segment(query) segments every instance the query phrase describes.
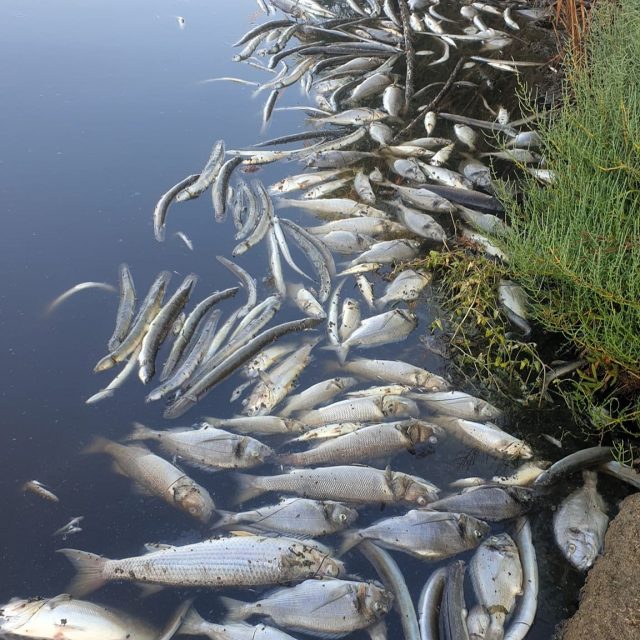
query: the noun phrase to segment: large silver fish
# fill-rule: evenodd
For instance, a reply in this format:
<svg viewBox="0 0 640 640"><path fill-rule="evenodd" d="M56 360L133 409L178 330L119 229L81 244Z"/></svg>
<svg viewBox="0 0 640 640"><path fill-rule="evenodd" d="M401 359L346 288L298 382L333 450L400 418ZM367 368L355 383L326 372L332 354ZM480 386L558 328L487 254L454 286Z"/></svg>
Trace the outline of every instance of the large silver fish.
<svg viewBox="0 0 640 640"><path fill-rule="evenodd" d="M602 548L609 520L604 501L597 490L597 473L592 471L583 471L584 486L570 494L562 503L555 514L553 523L556 542L567 560L580 571L585 571L591 567Z"/></svg>
<svg viewBox="0 0 640 640"><path fill-rule="evenodd" d="M170 505L182 510L202 522L209 522L214 510L214 504L208 492L182 471L167 461L151 452L144 446L125 446L99 437L84 451L88 453L106 453L112 457L117 471L130 478L143 493L161 498Z"/></svg>
<svg viewBox="0 0 640 640"><path fill-rule="evenodd" d="M273 531L287 535L309 537L329 535L345 529L354 522L358 514L356 510L341 503L329 500L320 501L301 498L287 498L274 505L268 505L249 511L241 513L219 512L220 518L215 524L216 528L227 528L238 525L249 525L253 528L265 531Z"/></svg>
<svg viewBox="0 0 640 640"><path fill-rule="evenodd" d="M402 551L423 560L440 560L476 547L489 532L489 525L473 517L458 513L431 512L427 510L412 510L404 515L387 518L379 521L364 529L345 534L345 543L341 550L357 544L360 540L369 539L386 548Z"/></svg>
<svg viewBox="0 0 640 640"><path fill-rule="evenodd" d="M261 464L273 454L273 449L248 436L242 436L206 425L198 429L170 430L153 430L139 423L134 423L134 431L126 438L130 441L150 440L157 442L162 450L170 455L176 456L193 465L207 470L249 468Z"/></svg>
<svg viewBox="0 0 640 640"><path fill-rule="evenodd" d="M342 563L331 557L328 549L316 543L306 544L293 538L240 535L229 537L206 540L202 542L183 546L166 546L145 555L116 560L105 558L92 553L71 549L60 550L75 567L78 572L70 586L70 592L79 596L89 593L112 581L130 581L139 583L180 587L207 587L252 586L281 584L313 578L337 577L343 573Z"/></svg>
<svg viewBox="0 0 640 640"><path fill-rule="evenodd" d="M438 491L436 487L424 479L389 469L381 470L366 466L355 466L340 466L312 469L296 469L284 474L268 476L256 476L236 474L236 480L239 486L235 502L241 503L264 493L273 491L321 500L333 500L357 504L408 503L423 506L436 499Z"/></svg>
<svg viewBox="0 0 640 640"><path fill-rule="evenodd" d="M13 599L9 603L0 606L0 634L8 634L12 637L20 637L49 640L158 640L160 632L147 623L121 611L108 607L76 599L66 593L52 598L38 599Z"/></svg>
<svg viewBox="0 0 640 640"><path fill-rule="evenodd" d="M252 603L247 603L224 597L222 600L228 611L227 619L232 621L243 620L253 615L262 615L280 627L325 638L336 638L344 636L358 629L366 628L372 625L390 610L393 599L392 594L372 583L338 580L308 580L291 588L279 589Z"/></svg>
<svg viewBox="0 0 640 640"><path fill-rule="evenodd" d="M512 538L505 533L492 536L483 542L474 555L469 565L471 580L479 602L490 616L490 623L485 636L486 640L502 640L504 633L504 621L514 608L516 596L521 595L522 591L523 574L518 549Z"/></svg>
<svg viewBox="0 0 640 640"><path fill-rule="evenodd" d="M402 384L426 390L445 390L450 386L442 377L414 365L402 361L380 360L367 359L358 357L348 361L343 366L344 371L375 381Z"/></svg>

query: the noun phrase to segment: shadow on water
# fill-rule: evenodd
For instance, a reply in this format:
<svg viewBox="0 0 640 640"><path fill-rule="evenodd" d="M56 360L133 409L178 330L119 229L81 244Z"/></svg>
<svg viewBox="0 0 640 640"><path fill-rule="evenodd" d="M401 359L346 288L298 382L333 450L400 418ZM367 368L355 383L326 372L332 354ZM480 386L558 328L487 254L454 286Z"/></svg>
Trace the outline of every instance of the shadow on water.
<svg viewBox="0 0 640 640"><path fill-rule="evenodd" d="M48 301L74 283L86 280L115 282L119 262L128 262L140 292L162 268L174 271L174 283L190 271L199 274L198 296L236 284L231 274L220 268L213 257L229 254L231 226L214 225L208 196L172 210L166 243L158 245L152 235L151 212L159 194L183 176L199 169L208 155L212 141L223 136L230 147L241 148L260 139L260 101L251 101L249 87L226 83L200 83L211 76L238 75L251 79L252 69L231 64L231 43L253 24L256 6L252 0L220 1L100 2L89 5L72 0L52 4L7 0L0 11L0 71L3 92L0 202L3 209L0 312L3 365L0 483L2 602L14 596L53 595L64 591L72 570L55 550L62 546L80 547L114 558L137 554L145 542L191 542L207 534L162 503L132 494L129 481L112 473L105 457L80 455L95 433L116 439L126 435L133 420L162 426L162 406L143 404L141 385L132 379L111 399L91 407L83 404L104 382L91 372L113 327L117 297L101 291L89 291L72 298L50 316L43 313ZM572 611L582 578L564 563L552 541L549 508L532 515L542 586L538 619L528 638L548 640L556 623ZM510 465L467 450L449 439L425 456L398 455L393 468L425 476L442 488L457 477L505 474ZM176 597L172 591L141 601L131 585L110 585L97 595L99 600L140 612L162 617ZM403 358L436 372L447 364L420 345L417 334L427 331L434 309L420 309L420 325L409 343L377 349L376 357ZM236 411L227 401L238 380L232 379L219 386L197 412L223 417ZM395 553L412 592L417 595L432 567ZM229 476L194 472L193 477L210 489L220 507L228 508ZM46 483L61 497L58 505L20 492L23 481L34 478ZM265 137L283 135L304 127L301 117L276 113ZM62 543L51 533L77 515L85 515L81 533ZM299 381L301 388L326 376L326 356L318 356ZM263 250L248 253L240 263L258 278L267 271ZM200 592L200 612L218 621L221 611L214 595ZM268 185L289 173L287 165L267 165L258 173ZM365 578L375 575L356 553L349 554L349 569ZM182 229L195 243L193 254L172 233ZM285 93L282 104L301 104L295 88ZM401 637L396 618L389 618L389 639ZM379 508L364 509L360 521L376 519ZM292 308L284 310L281 322L298 316ZM235 305L229 300L219 307L227 314ZM176 20L179 15L186 19L182 30ZM526 434L526 424L516 430Z"/></svg>

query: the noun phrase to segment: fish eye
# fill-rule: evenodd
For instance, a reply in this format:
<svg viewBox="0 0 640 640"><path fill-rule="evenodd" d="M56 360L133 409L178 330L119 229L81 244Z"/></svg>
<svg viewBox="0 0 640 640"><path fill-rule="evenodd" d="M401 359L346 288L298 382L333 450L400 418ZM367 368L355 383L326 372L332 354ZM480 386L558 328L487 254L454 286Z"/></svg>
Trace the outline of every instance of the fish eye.
<svg viewBox="0 0 640 640"><path fill-rule="evenodd" d="M577 548L575 544L573 543L569 543L568 548L568 549L570 553L574 553L575 552Z"/></svg>
<svg viewBox="0 0 640 640"><path fill-rule="evenodd" d="M483 536L484 535L482 531L478 529L476 529L475 532L475 536L479 539L481 539Z"/></svg>
<svg viewBox="0 0 640 640"><path fill-rule="evenodd" d="M342 512L339 516L340 523L341 522L346 522L347 518L347 515L343 513Z"/></svg>
<svg viewBox="0 0 640 640"><path fill-rule="evenodd" d="M379 602L375 602L373 606L373 607L376 612L380 612L384 610L383 604Z"/></svg>
<svg viewBox="0 0 640 640"><path fill-rule="evenodd" d="M427 503L427 501L425 497L423 496L421 496L417 498L417 501L416 501L419 506L425 506Z"/></svg>

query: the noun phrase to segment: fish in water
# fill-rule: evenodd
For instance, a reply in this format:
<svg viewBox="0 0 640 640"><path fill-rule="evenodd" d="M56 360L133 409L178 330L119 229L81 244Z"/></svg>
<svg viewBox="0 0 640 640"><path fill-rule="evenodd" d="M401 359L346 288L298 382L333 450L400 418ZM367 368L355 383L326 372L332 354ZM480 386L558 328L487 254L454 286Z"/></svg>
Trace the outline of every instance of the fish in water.
<svg viewBox="0 0 640 640"><path fill-rule="evenodd" d="M568 496L562 503L554 515L553 524L555 540L567 560L580 571L585 571L591 567L603 546L609 519L606 513L606 507L603 499L597 490L597 473L593 471L583 471L584 485Z"/></svg>
<svg viewBox="0 0 640 640"><path fill-rule="evenodd" d="M25 492L29 492L35 495L48 501L58 503L59 499L53 492L48 489L40 482L36 480L32 480L23 484L22 489Z"/></svg>

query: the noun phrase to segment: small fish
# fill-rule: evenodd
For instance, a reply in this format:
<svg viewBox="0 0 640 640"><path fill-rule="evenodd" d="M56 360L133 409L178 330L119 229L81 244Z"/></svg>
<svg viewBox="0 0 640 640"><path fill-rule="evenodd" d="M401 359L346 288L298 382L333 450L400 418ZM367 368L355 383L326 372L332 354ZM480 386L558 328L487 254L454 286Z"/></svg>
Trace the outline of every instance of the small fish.
<svg viewBox="0 0 640 640"><path fill-rule="evenodd" d="M110 352L119 346L126 336L132 323L135 312L135 303L136 299L135 288L129 267L125 264L121 264L119 269L120 283L120 300L116 316L116 324L112 335L108 342L107 347Z"/></svg>
<svg viewBox="0 0 640 640"><path fill-rule="evenodd" d="M176 19L180 29L183 30L185 26L185 21L184 17L180 16L177 16Z"/></svg>
<svg viewBox="0 0 640 640"><path fill-rule="evenodd" d="M421 640L439 640L438 619L439 611L445 584L447 572L447 567L441 567L431 573L421 592L418 604L418 612Z"/></svg>
<svg viewBox="0 0 640 640"><path fill-rule="evenodd" d="M77 525L85 518L82 516L71 518L67 524L60 528L55 531L52 535L55 536L61 536L64 541L67 536L76 533L80 532L83 530Z"/></svg>
<svg viewBox="0 0 640 640"><path fill-rule="evenodd" d="M401 384L426 390L446 390L450 385L441 377L424 369L402 361L380 360L374 360L362 358L355 358L346 362L343 367L344 371L370 380Z"/></svg>
<svg viewBox="0 0 640 640"><path fill-rule="evenodd" d="M36 480L32 480L23 484L22 489L25 492L29 492L35 495L48 501L57 503L61 500L51 491L45 487L42 483Z"/></svg>
<svg viewBox="0 0 640 640"><path fill-rule="evenodd" d="M376 301L376 306L380 309L391 303L400 301L409 302L415 301L419 296L422 291L431 281L431 274L422 274L410 269L407 269L398 274L394 280L386 287L384 295Z"/></svg>
<svg viewBox="0 0 640 640"><path fill-rule="evenodd" d="M553 524L556 542L566 559L580 571L586 571L591 567L602 549L609 520L604 501L597 490L597 473L592 471L583 471L584 485L568 496L562 503L554 515Z"/></svg>
<svg viewBox="0 0 640 640"><path fill-rule="evenodd" d="M194 246L192 241L191 240L184 232L179 231L174 234L174 235L181 240L190 251L194 251Z"/></svg>
<svg viewBox="0 0 640 640"><path fill-rule="evenodd" d="M463 124L454 124L454 131L456 136L469 150L474 151L476 147L476 143L478 138L477 132L467 125Z"/></svg>
<svg viewBox="0 0 640 640"><path fill-rule="evenodd" d="M85 282L73 286L56 298L47 306L46 313L49 314L59 306L63 302L78 292L88 289L96 288L117 294L117 289L111 284L99 282Z"/></svg>

